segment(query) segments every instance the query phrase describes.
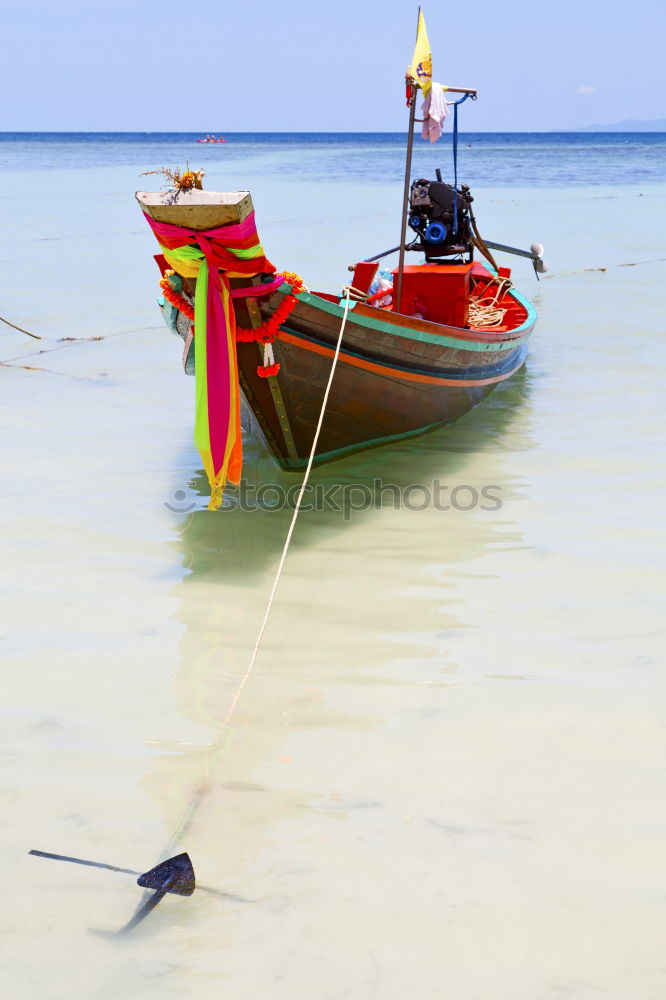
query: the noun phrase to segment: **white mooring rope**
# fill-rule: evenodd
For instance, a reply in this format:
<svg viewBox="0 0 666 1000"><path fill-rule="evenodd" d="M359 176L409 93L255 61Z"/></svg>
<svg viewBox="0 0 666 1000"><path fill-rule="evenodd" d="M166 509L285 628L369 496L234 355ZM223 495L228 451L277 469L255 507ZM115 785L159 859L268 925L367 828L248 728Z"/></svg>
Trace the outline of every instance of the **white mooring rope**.
<svg viewBox="0 0 666 1000"><path fill-rule="evenodd" d="M270 593L264 615L259 629L250 661L221 724L219 734L210 746L209 760L220 742L223 734L234 713L242 693L253 671L271 612L303 497L310 475L332 383L338 361L342 341L350 307L350 289L347 285L344 291L346 300L340 329L316 428L304 476L294 509L277 570ZM165 849L164 857L167 857L173 845L177 843L190 823L201 798L207 789L201 788L195 792L175 833Z"/></svg>

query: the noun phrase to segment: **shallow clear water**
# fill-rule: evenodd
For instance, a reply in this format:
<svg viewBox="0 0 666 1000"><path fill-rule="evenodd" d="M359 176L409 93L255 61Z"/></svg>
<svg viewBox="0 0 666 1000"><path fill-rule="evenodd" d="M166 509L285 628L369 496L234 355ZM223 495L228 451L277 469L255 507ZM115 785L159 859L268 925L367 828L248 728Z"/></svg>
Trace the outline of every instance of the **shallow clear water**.
<svg viewBox="0 0 666 1000"><path fill-rule="evenodd" d="M204 164L209 189L251 188L263 242L277 267L297 270L312 287L340 288L349 262L396 243L400 195L400 139L256 140L203 150L184 138L0 140L3 174L2 315L49 339L41 344L1 326L3 438L3 611L5 778L1 813L5 859L3 925L8 979L17 998L188 997L328 997L615 998L657 999L666 988L659 916L663 899L663 490L663 243L659 227L666 191L651 163L664 156L664 137L525 138L475 137L464 170L486 238L521 245L543 241L551 271L537 286L529 265L516 262L515 283L538 307L539 320L525 369L453 427L320 468L314 481L330 488L393 484L418 507L437 484L465 500L493 486L499 509L395 509L388 493L379 509L305 512L299 521L262 653L225 738L218 729L248 663L287 527L289 511L264 508L208 512L198 456L191 445L193 381L179 372L180 343L163 328L157 309L153 245L132 197L140 171L174 163ZM131 937L105 937L128 919L142 896L132 877L28 857L31 847L146 871L181 830L172 851L189 850L200 882L230 894L167 898ZM254 438L248 441L245 472L248 483L292 485ZM423 146L415 170L430 176L447 153ZM63 336L107 338L71 344Z"/></svg>

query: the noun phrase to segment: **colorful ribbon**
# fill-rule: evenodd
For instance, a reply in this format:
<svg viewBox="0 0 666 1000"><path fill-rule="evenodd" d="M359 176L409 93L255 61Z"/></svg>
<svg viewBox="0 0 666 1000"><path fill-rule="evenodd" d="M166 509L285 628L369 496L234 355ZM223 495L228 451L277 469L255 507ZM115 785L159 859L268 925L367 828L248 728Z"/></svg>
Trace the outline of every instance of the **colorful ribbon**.
<svg viewBox="0 0 666 1000"><path fill-rule="evenodd" d="M242 468L242 440L240 418L240 391L236 351L236 324L229 283L229 278L276 272L274 266L267 260L257 234L254 213L238 224L200 231L156 221L143 213L157 239L165 258L174 271L185 277L196 277L194 332L196 359L196 410L194 440L200 452L211 488L210 509L217 509L221 504L226 481L239 484Z"/></svg>

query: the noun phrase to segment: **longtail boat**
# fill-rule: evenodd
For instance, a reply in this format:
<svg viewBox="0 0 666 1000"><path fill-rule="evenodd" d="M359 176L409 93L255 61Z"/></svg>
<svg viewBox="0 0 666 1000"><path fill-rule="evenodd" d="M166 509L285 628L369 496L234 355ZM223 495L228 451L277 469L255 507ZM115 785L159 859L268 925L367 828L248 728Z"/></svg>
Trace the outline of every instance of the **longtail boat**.
<svg viewBox="0 0 666 1000"><path fill-rule="evenodd" d="M462 94L454 104L454 184L420 178L410 176L417 93L425 89L423 59L406 78L410 112L400 246L353 265L351 283L340 293L308 290L296 275L276 272L258 241L250 192L205 192L185 174L179 185L167 192L137 192L137 199L160 244L161 302L167 325L185 339L184 370L197 375L197 412L195 434L212 489L211 507L219 506L225 481L237 482L240 475L240 397L252 411L277 461L284 469L301 469L308 461L346 306L349 314L314 461L322 463L352 452L419 434L459 418L524 365L527 340L536 322L535 308L512 285L510 268L497 266L490 248L505 250L531 259L537 274L545 268L539 243L529 251L483 241L476 224L469 187L457 183L457 106L477 92L466 88L445 88L447 94ZM378 279L379 261L390 253L399 252L398 266ZM423 254L418 264L405 264L406 252ZM407 226L415 234L407 240ZM474 258L477 250L486 263Z"/></svg>

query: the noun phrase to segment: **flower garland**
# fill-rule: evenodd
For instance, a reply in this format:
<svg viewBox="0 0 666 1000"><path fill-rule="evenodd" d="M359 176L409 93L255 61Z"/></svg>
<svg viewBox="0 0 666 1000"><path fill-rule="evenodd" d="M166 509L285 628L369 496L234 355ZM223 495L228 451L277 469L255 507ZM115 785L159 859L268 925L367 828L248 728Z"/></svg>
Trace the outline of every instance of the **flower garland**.
<svg viewBox="0 0 666 1000"><path fill-rule="evenodd" d="M257 328L247 328L237 327L236 334L237 340L241 342L261 342L264 346L264 364L257 367L257 374L264 378L276 375L280 372L280 364L275 362L272 348L272 344L279 334L279 328L286 320L297 304L297 295L303 292L305 288L301 277L293 272L280 272L278 276L283 277L291 287L291 291L284 299L270 317Z"/></svg>
<svg viewBox="0 0 666 1000"><path fill-rule="evenodd" d="M190 321L194 321L194 308L190 301L183 295L172 288L169 279L175 272L171 270L164 271L164 277L160 280L159 284L165 299L173 306L185 315Z"/></svg>
<svg viewBox="0 0 666 1000"><path fill-rule="evenodd" d="M257 366L257 374L264 378L277 375L280 370L280 364L275 362L271 343L278 337L280 327L286 320L297 304L297 296L306 290L301 277L293 272L280 272L278 276L283 277L290 286L291 290L270 317L257 328L236 327L236 338L238 342L258 342L264 345L264 363ZM185 315L190 321L194 321L194 308L186 297L172 288L169 279L174 270L166 270L159 285L166 300Z"/></svg>

